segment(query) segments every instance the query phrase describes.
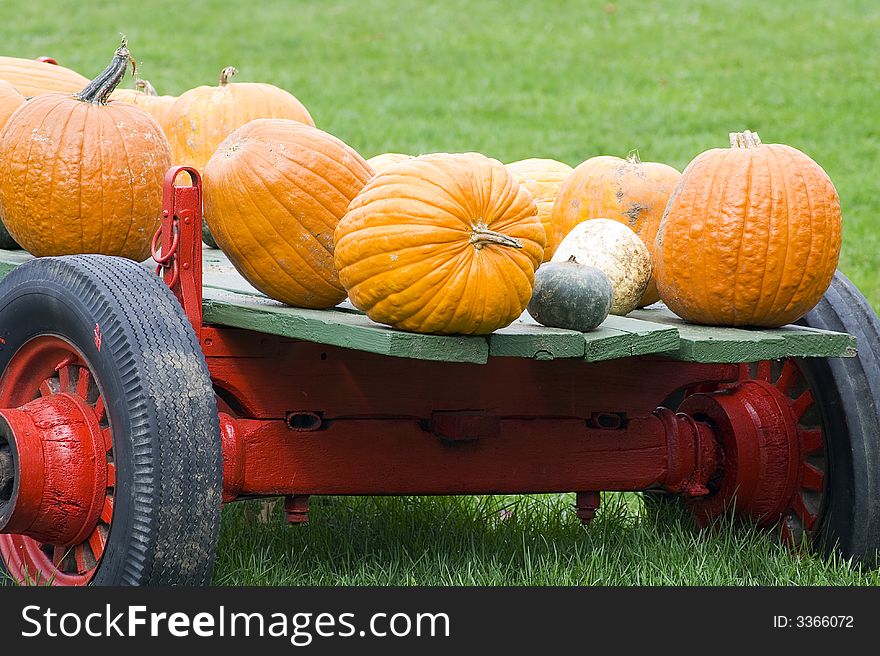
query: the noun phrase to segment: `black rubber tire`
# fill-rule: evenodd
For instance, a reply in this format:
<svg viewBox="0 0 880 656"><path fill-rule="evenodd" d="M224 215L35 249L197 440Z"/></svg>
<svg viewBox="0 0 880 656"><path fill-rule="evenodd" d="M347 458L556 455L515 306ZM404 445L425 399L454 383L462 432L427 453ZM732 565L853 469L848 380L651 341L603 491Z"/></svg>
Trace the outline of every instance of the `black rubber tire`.
<svg viewBox="0 0 880 656"><path fill-rule="evenodd" d="M113 521L104 554L92 581L92 585L201 585L210 583L219 531L222 487L221 447L218 417L208 369L192 327L175 297L160 279L138 264L122 258L90 255L39 258L16 268L0 284L0 334L6 341L0 349L0 373L23 342L42 334L55 334L68 340L83 353L103 393L113 431L117 481ZM93 334L97 324L104 338L99 349Z"/></svg>
<svg viewBox="0 0 880 656"><path fill-rule="evenodd" d="M877 565L880 551L880 319L865 298L847 277L837 271L830 288L818 305L797 323L811 327L849 333L856 336L858 353L855 358L805 359L798 362L808 380L823 421L830 472L818 537L819 544L826 550L836 549L845 557L870 565Z"/></svg>

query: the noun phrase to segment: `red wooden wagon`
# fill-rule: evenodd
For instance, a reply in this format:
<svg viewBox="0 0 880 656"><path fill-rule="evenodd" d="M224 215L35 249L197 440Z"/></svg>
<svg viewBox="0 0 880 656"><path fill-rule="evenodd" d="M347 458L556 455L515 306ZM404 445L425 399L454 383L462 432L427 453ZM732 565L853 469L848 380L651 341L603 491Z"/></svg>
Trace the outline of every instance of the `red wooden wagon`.
<svg viewBox="0 0 880 656"><path fill-rule="evenodd" d="M203 584L210 580L223 501L283 495L290 522L306 520L309 495L478 494L576 492L578 516L589 522L605 490L645 491L684 503L704 523L735 506L735 513L763 526L777 526L789 540L810 539L858 559L873 560L880 543L880 321L860 293L839 273L822 302L798 325L760 332L686 325L661 308L611 318L592 334L545 328L523 320L486 338L412 335L375 324L349 306L321 312L284 307L257 294L215 250L202 253L200 187L173 187L178 168L166 177L164 219L157 251L161 277L132 261L90 255L39 259L0 251L0 385L0 566L15 582L60 584Z"/></svg>

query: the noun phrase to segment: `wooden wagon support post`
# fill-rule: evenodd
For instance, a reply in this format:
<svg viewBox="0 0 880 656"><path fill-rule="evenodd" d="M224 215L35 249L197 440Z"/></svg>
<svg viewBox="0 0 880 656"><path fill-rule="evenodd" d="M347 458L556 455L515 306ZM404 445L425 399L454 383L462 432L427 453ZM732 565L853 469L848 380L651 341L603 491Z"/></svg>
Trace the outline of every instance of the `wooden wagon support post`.
<svg viewBox="0 0 880 656"><path fill-rule="evenodd" d="M18 582L41 580L63 584L208 582L213 561L221 501L284 495L290 521L305 521L309 495L468 494L575 492L580 519L593 519L602 491L649 491L682 500L703 523L729 510L762 526L778 525L792 541L815 537L847 554L869 560L878 546L877 471L878 320L865 301L842 276L807 321L818 327L795 326L759 331L688 326L662 308L611 318L589 334L539 326L525 318L486 337L416 335L377 325L349 305L323 311L289 308L262 296L235 273L219 251L201 252L201 199L198 173L191 169L192 187L174 187L177 167L166 178L164 218L153 249L165 284L145 268L124 260L91 256L39 259L3 252L0 267L8 275L0 288L0 527L0 555L5 570Z"/></svg>

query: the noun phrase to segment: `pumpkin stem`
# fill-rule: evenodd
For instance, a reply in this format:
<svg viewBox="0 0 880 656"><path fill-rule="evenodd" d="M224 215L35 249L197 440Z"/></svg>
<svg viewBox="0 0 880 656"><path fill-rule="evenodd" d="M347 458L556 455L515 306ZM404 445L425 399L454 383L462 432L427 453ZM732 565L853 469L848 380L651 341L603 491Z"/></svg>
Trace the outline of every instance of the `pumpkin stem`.
<svg viewBox="0 0 880 656"><path fill-rule="evenodd" d="M127 48L127 39L123 36L120 45L117 49L111 62L105 70L74 97L84 102L101 105L106 104L107 99L124 77L128 64L132 63L133 72L135 71L136 65Z"/></svg>
<svg viewBox="0 0 880 656"><path fill-rule="evenodd" d="M490 230L482 220L477 225L473 227L470 242L478 251L488 244L495 244L520 249L523 247L521 242L502 233Z"/></svg>
<svg viewBox="0 0 880 656"><path fill-rule="evenodd" d="M729 136L731 148L754 148L763 145L757 133L747 130L741 133L729 133Z"/></svg>
<svg viewBox="0 0 880 656"><path fill-rule="evenodd" d="M229 66L224 68L221 72L219 82L220 87L227 85L231 77L238 73L238 71L234 66Z"/></svg>
<svg viewBox="0 0 880 656"><path fill-rule="evenodd" d="M633 164L640 164L641 160L637 149L632 149L629 153L626 159L627 162Z"/></svg>
<svg viewBox="0 0 880 656"><path fill-rule="evenodd" d="M148 96L158 96L158 92L156 90L150 82L146 80L139 79L135 82L134 86L136 90Z"/></svg>

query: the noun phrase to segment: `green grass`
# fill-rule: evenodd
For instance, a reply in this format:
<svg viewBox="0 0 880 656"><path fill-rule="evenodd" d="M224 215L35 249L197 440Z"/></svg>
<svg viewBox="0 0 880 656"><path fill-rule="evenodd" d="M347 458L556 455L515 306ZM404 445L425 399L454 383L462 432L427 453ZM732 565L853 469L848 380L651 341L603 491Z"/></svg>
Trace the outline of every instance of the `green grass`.
<svg viewBox="0 0 880 656"><path fill-rule="evenodd" d="M221 2L154 1L150 3L4 0L0 33L3 53L30 57L47 54L91 77L107 63L122 31L145 76L163 93L178 93L195 84L214 84L222 66L237 65L242 80L269 80L293 92L308 106L320 127L339 136L367 157L385 151L420 152L477 150L506 161L532 156L554 157L574 165L591 156L639 150L644 160L663 161L680 168L706 148L726 145L729 130L756 129L765 142L784 142L806 151L826 169L840 192L844 215L844 245L841 266L876 306L880 306L880 196L876 166L880 143L880 5L874 1L717 1L599 2L544 0L540 2L381 0ZM515 499L513 518L498 522L498 499L315 499L312 525L293 529L255 523L250 512L234 506L226 511L216 578L218 583L510 583L877 584L876 576L806 554L789 554L762 534L734 527L709 535L696 533L679 517L660 524L645 518L630 496L608 509L585 531L572 515L569 496Z"/></svg>
<svg viewBox="0 0 880 656"><path fill-rule="evenodd" d="M636 494L606 494L597 518L585 528L574 514L572 495L493 497L313 498L310 525L285 527L280 503L274 505L268 523L260 523L258 504L238 504L225 510L215 581L219 584L288 585L806 585L879 585L880 572L861 570L836 558L824 559L805 551L791 552L767 533L727 522L700 532L687 515L673 506L648 513Z"/></svg>

